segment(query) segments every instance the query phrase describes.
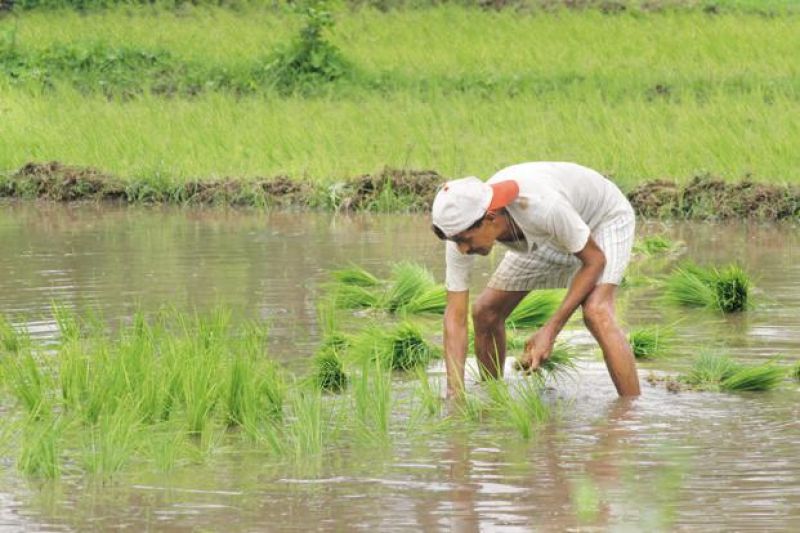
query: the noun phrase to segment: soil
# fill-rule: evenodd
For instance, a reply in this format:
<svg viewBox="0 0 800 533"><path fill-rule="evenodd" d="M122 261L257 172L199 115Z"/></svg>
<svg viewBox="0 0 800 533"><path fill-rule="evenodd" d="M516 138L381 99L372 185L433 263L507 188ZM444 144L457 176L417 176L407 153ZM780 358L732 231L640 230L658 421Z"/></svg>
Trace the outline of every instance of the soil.
<svg viewBox="0 0 800 533"><path fill-rule="evenodd" d="M117 201L127 203L168 203L198 205L263 206L332 209L343 211L423 211L428 210L438 187L446 178L434 170L406 170L387 168L378 173L361 175L339 183L324 184L292 179L287 176L249 179L195 180L173 184L155 184L146 180L122 180L108 173L89 167L68 166L57 162L37 163L32 161L10 176L0 176L0 197L21 198L36 198L62 202L85 201ZM711 219L800 220L800 188L795 186L757 183L749 180L731 183L703 174L682 185L673 181L657 180L638 185L627 195L638 215L650 218Z"/></svg>

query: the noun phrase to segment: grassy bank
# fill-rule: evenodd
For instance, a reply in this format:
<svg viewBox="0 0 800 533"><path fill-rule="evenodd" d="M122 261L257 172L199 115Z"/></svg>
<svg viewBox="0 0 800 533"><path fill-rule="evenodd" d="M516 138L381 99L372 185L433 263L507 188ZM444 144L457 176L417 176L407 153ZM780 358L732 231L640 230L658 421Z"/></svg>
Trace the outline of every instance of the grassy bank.
<svg viewBox="0 0 800 533"><path fill-rule="evenodd" d="M794 146L800 126L786 117L800 114L800 86L795 58L800 56L800 16L763 17L746 11L712 15L699 10L635 11L609 16L598 10L542 12L488 11L445 6L431 9L380 12L370 9L338 12L334 30L325 36L340 52L347 68L333 81L296 87L277 84L269 66L305 24L303 17L278 9L114 9L89 13L34 11L0 20L3 42L0 60L0 92L3 142L0 146L0 169L15 170L29 161L57 160L70 164L95 166L126 180L212 180L229 175L242 179L280 175L327 185L380 168L433 168L447 176L473 174L485 177L504 165L526 160L575 160L609 174L626 191L643 181L667 177L683 182L704 171L731 181L747 176L762 182L797 182L800 156Z"/></svg>

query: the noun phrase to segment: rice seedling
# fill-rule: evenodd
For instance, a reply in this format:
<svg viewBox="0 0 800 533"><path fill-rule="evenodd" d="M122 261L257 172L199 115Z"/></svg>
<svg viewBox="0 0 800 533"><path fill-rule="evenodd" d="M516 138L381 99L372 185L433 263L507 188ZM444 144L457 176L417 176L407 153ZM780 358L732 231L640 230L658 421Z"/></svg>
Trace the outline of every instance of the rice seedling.
<svg viewBox="0 0 800 533"><path fill-rule="evenodd" d="M37 418L45 411L52 387L51 380L51 374L44 362L37 359L29 351L20 354L8 355L1 360L4 380L12 393L27 412L28 416Z"/></svg>
<svg viewBox="0 0 800 533"><path fill-rule="evenodd" d="M749 305L748 299L749 295L750 283L748 276L741 268L735 265L730 265L720 270L713 268L704 268L691 263L686 263L674 271L667 280L665 296L669 302L692 307L705 307L715 309L726 313L740 311L747 309Z"/></svg>
<svg viewBox="0 0 800 533"><path fill-rule="evenodd" d="M375 326L366 329L355 343L354 350L359 357L369 360L376 359L386 368L403 371L427 365L434 356L436 352L424 338L420 329L410 322L404 322L388 330Z"/></svg>
<svg viewBox="0 0 800 533"><path fill-rule="evenodd" d="M372 274L363 268L352 263L350 266L332 272L332 276L335 281L341 284L358 286L363 287L378 287L382 282Z"/></svg>
<svg viewBox="0 0 800 533"><path fill-rule="evenodd" d="M7 320L5 316L0 315L0 349L12 353L17 353L29 346L29 339L26 331L17 329Z"/></svg>
<svg viewBox="0 0 800 533"><path fill-rule="evenodd" d="M142 429L137 411L121 406L114 413L104 413L96 425L80 430L84 443L82 453L82 465L85 472L106 477L116 473L122 469L130 459L137 447L137 437Z"/></svg>
<svg viewBox="0 0 800 533"><path fill-rule="evenodd" d="M771 390L777 387L785 377L785 370L775 365L763 365L743 367L739 369L720 383L721 390L728 391L764 391Z"/></svg>
<svg viewBox="0 0 800 533"><path fill-rule="evenodd" d="M730 265L716 272L714 283L715 295L716 295L715 302L717 308L724 312L734 312L746 310L749 304L748 300L750 288L750 281L746 272L740 267L736 265Z"/></svg>
<svg viewBox="0 0 800 533"><path fill-rule="evenodd" d="M542 379L553 378L557 378L562 375L566 375L576 369L573 352L569 345L563 342L556 342L549 357L540 363L539 368L532 373ZM515 337L514 344L519 345L524 349L527 338L521 337ZM519 371L523 370L521 363L518 359L514 364L514 368Z"/></svg>
<svg viewBox="0 0 800 533"><path fill-rule="evenodd" d="M435 385L431 383L430 377L424 368L416 368L417 383L414 392L414 398L418 401L419 411L422 415L429 417L437 416L441 413L442 401L442 392L439 387L439 382Z"/></svg>
<svg viewBox="0 0 800 533"><path fill-rule="evenodd" d="M535 425L547 419L548 415L548 410L546 406L540 399L541 385L534 380L522 379L511 385L502 379L489 379L485 381L484 385L489 397L490 408L497 420L516 429L522 438L528 439L532 436Z"/></svg>
<svg viewBox="0 0 800 533"><path fill-rule="evenodd" d="M313 377L316 387L324 391L337 393L345 389L349 381L348 377L344 370L343 362L340 354L346 350L349 343L346 337L340 334L332 334L323 340L323 344L313 358L313 364L314 372Z"/></svg>
<svg viewBox="0 0 800 533"><path fill-rule="evenodd" d="M392 283L387 293L385 300L385 307L390 312L398 312L403 310L410 302L419 297L427 291L435 286L435 282L431 273L424 266L414 263L405 261L395 264L392 271Z"/></svg>
<svg viewBox="0 0 800 533"><path fill-rule="evenodd" d="M145 456L152 461L158 471L165 472L171 472L180 462L182 454L186 454L186 449L189 444L185 433L170 425L164 425L163 427L155 426L148 433L148 438L144 440L142 450Z"/></svg>
<svg viewBox="0 0 800 533"><path fill-rule="evenodd" d="M667 331L658 326L648 326L632 330L629 334L629 340L634 356L638 359L646 360L649 359L654 359L663 355L663 351L665 343L670 335Z"/></svg>
<svg viewBox="0 0 800 533"><path fill-rule="evenodd" d="M664 235L651 235L643 238L635 243L633 249L634 252L649 256L670 252L676 248L677 244Z"/></svg>
<svg viewBox="0 0 800 533"><path fill-rule="evenodd" d="M684 376L683 381L692 386L699 389L713 389L718 388L720 383L734 374L740 368L739 365L727 357L708 354L702 354L694 363L688 374Z"/></svg>
<svg viewBox="0 0 800 533"><path fill-rule="evenodd" d="M362 440L385 442L388 437L392 402L391 385L391 374L381 365L380 361L370 361L366 360L361 366L359 375L354 379L353 388L353 412L355 415L356 431Z"/></svg>
<svg viewBox="0 0 800 533"><path fill-rule="evenodd" d="M324 449L327 424L321 393L317 390L301 390L292 395L289 404L290 416L286 430L287 445L290 447L288 451L297 459L320 455Z"/></svg>
<svg viewBox="0 0 800 533"><path fill-rule="evenodd" d="M795 380L800 381L800 362L796 363L798 364L795 364L791 371L791 375Z"/></svg>
<svg viewBox="0 0 800 533"><path fill-rule="evenodd" d="M53 315L57 323L61 338L64 343L78 339L80 334L80 324L78 319L74 312L63 305L57 303L53 303L52 308Z"/></svg>
<svg viewBox="0 0 800 533"><path fill-rule="evenodd" d="M568 344L557 342L554 346L550 356L540 364L540 369L546 373L545 377L552 378L556 378L562 375L568 374L575 370L574 354Z"/></svg>
<svg viewBox="0 0 800 533"><path fill-rule="evenodd" d="M379 308L381 301L379 296L370 288L358 285L344 284L332 284L329 290L330 297L336 308L343 309L370 309Z"/></svg>
<svg viewBox="0 0 800 533"><path fill-rule="evenodd" d="M543 290L533 291L524 298L511 313L506 320L506 324L515 329L524 328L533 328L542 326L552 315L561 303L564 295L564 291L560 289L554 290Z"/></svg>
<svg viewBox="0 0 800 533"><path fill-rule="evenodd" d="M22 431L22 436L20 454L18 462L18 468L27 475L49 479L54 479L60 476L61 470L62 436L65 429L65 421L59 417L48 416L42 419L28 419Z"/></svg>
<svg viewBox="0 0 800 533"><path fill-rule="evenodd" d="M409 301L403 308L404 312L410 314L418 314L429 313L441 315L444 314L447 304L447 289L442 285L436 285L427 289Z"/></svg>
<svg viewBox="0 0 800 533"><path fill-rule="evenodd" d="M697 390L726 391L762 391L774 389L782 380L784 376L784 371L773 364L755 365L742 365L735 362L728 357L703 354L695 362L687 375L680 376L680 380Z"/></svg>

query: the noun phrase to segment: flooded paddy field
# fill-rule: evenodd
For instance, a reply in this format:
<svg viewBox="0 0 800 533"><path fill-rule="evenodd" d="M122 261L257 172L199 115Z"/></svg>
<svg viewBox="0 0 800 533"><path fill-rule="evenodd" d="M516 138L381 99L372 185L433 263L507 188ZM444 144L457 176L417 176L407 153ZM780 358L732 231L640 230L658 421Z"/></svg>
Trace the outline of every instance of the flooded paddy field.
<svg viewBox="0 0 800 533"><path fill-rule="evenodd" d="M661 530L794 530L800 521L800 386L788 378L776 390L763 393L672 392L646 383L647 375L683 372L697 353L711 351L745 362L793 364L800 360L800 235L794 226L696 223L640 223L636 235L661 234L686 244L677 255L637 260L630 270L627 287L621 289L620 314L628 328L652 324L670 325L675 332L664 358L638 364L644 395L633 403L618 400L595 343L577 319L561 335L577 354L577 372L550 385L544 396L554 415L536 427L530 440L495 424L454 421L439 427L416 427L403 399L413 396L416 379L398 375L391 382L395 401L388 438L379 443L339 441L336 449L304 461L272 461L256 450L230 445L224 440L206 445L205 459L164 472L130 467L107 479L68 474L53 482L27 477L16 468L17 451L0 445L0 529L47 531L89 530L125 527L137 530L419 529L561 531L566 529ZM80 313L94 310L110 321L170 305L180 310L231 308L236 316L268 321L268 354L292 372L304 374L322 336L316 307L331 271L353 262L385 277L395 262L408 258L428 266L441 281L444 264L441 245L429 231L426 215L342 216L302 213L94 207L20 203L0 207L0 313L29 330L35 342L52 343L59 331L51 310L53 300ZM663 290L655 284L683 258L716 266L736 261L752 276L754 307L744 313L728 315L669 306L659 299ZM501 250L478 264L473 287L481 288ZM432 383L444 379L440 362L427 368ZM521 380L509 369L509 381Z"/></svg>

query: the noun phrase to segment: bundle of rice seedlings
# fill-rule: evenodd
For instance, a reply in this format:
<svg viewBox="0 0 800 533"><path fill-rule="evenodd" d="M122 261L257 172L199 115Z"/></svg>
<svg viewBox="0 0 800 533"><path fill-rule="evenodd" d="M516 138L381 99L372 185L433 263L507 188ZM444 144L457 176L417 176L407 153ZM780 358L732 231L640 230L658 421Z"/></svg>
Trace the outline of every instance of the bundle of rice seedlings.
<svg viewBox="0 0 800 533"><path fill-rule="evenodd" d="M782 380L785 372L779 367L773 364L753 365L739 365L727 357L704 354L699 357L687 375L680 377L682 381L699 390L748 391L764 391L774 389Z"/></svg>
<svg viewBox="0 0 800 533"><path fill-rule="evenodd" d="M324 339L322 345L315 355L313 361L314 372L313 379L315 386L323 391L336 393L344 390L347 386L349 379L344 370L341 354L346 350L349 345L349 341L343 334L331 334Z"/></svg>
<svg viewBox="0 0 800 533"><path fill-rule="evenodd" d="M658 326L649 326L632 330L629 334L629 341L635 358L640 359L653 359L659 357L662 353L668 334Z"/></svg>
<svg viewBox="0 0 800 533"><path fill-rule="evenodd" d="M688 263L676 269L666 282L666 299L673 303L687 306L712 308L725 312L733 312L745 310L748 306L750 283L748 276L741 268L735 265L730 265L721 270L710 268L705 268Z"/></svg>
<svg viewBox="0 0 800 533"><path fill-rule="evenodd" d="M771 364L749 366L741 368L720 383L720 389L727 391L764 391L771 390L778 386L783 379L785 374L784 369Z"/></svg>
<svg viewBox="0 0 800 533"><path fill-rule="evenodd" d="M715 271L714 287L716 296L715 303L717 308L724 312L735 312L747 309L750 286L750 281L748 276L741 267L734 265L730 265L722 270Z"/></svg>
<svg viewBox="0 0 800 533"><path fill-rule="evenodd" d="M423 292L409 301L403 308L403 311L410 314L415 314L430 313L442 315L445 311L447 303L447 293L446 288L442 285L437 285L427 289Z"/></svg>
<svg viewBox="0 0 800 533"><path fill-rule="evenodd" d="M364 287L376 287L381 284L379 279L365 269L354 264L352 264L345 268L334 271L331 274L334 280L340 284Z"/></svg>
<svg viewBox="0 0 800 533"><path fill-rule="evenodd" d="M410 370L427 364L436 354L436 350L427 343L418 327L408 322L404 322L390 330L376 326L370 327L363 331L354 345L353 351L363 360L379 360L384 367L396 370Z"/></svg>
<svg viewBox="0 0 800 533"><path fill-rule="evenodd" d="M735 374L740 369L739 365L727 357L707 354L702 354L694 363L688 374L682 377L682 381L698 389L718 389L721 382Z"/></svg>
<svg viewBox="0 0 800 533"><path fill-rule="evenodd" d="M542 371L546 372L548 376L555 376L567 373L572 371L576 368L572 351L568 345L561 343L556 343L551 353L550 357L541 363L540 368Z"/></svg>
<svg viewBox="0 0 800 533"><path fill-rule="evenodd" d="M645 255L653 255L668 252L674 250L677 246L677 244L664 235L651 235L643 238L634 244L633 251Z"/></svg>
<svg viewBox="0 0 800 533"><path fill-rule="evenodd" d="M380 299L378 295L368 288L359 285L341 284L335 284L330 286L330 297L333 304L336 308L343 309L370 309L379 307L380 303Z"/></svg>
<svg viewBox="0 0 800 533"><path fill-rule="evenodd" d="M540 327L549 319L556 310L563 299L564 293L563 289L557 289L553 290L545 290L533 291L524 298L511 313L505 322L512 328Z"/></svg>
<svg viewBox="0 0 800 533"><path fill-rule="evenodd" d="M401 262L394 266L392 274L392 284L386 296L385 306L388 311L393 312L397 312L402 310L413 300L435 286L435 282L431 273L424 267L418 264L410 262Z"/></svg>

